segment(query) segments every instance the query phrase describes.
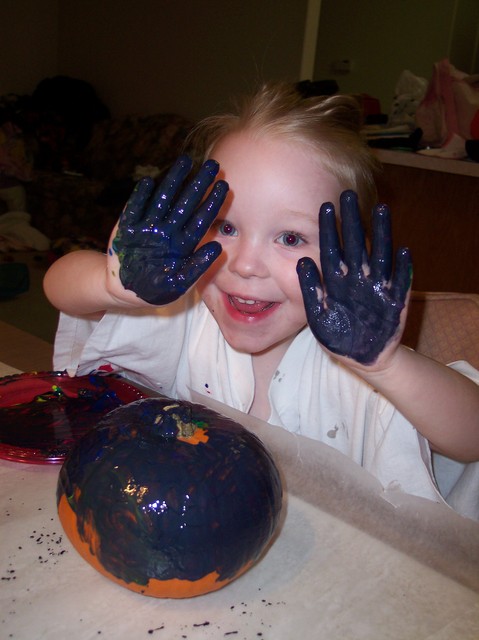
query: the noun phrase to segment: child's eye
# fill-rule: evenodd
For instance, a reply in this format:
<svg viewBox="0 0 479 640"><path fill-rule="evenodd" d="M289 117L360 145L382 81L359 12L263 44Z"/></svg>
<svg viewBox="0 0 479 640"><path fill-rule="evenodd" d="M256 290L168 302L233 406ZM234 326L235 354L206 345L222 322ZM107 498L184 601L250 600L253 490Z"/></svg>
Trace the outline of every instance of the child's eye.
<svg viewBox="0 0 479 640"><path fill-rule="evenodd" d="M292 231L287 231L289 232L285 232L279 236L278 241L282 244L287 247L295 247L300 245L304 243L305 241L304 237L300 234Z"/></svg>
<svg viewBox="0 0 479 640"><path fill-rule="evenodd" d="M218 231L221 235L228 236L232 236L237 235L237 232L235 228L232 224L227 221L218 221L216 226Z"/></svg>

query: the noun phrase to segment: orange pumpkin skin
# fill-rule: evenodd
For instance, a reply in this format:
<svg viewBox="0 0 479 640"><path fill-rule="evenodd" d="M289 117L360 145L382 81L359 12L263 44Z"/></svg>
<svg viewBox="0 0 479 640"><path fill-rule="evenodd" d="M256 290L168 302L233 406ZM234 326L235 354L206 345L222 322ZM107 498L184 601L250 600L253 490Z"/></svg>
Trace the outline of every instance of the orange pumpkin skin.
<svg viewBox="0 0 479 640"><path fill-rule="evenodd" d="M66 534L82 557L108 578L136 592L157 597L183 598L200 595L223 587L250 568L266 548L276 528L281 510L282 490L279 473L270 455L257 437L236 423L200 405L163 398L149 398L115 409L76 444L62 466L57 487L58 513Z"/></svg>

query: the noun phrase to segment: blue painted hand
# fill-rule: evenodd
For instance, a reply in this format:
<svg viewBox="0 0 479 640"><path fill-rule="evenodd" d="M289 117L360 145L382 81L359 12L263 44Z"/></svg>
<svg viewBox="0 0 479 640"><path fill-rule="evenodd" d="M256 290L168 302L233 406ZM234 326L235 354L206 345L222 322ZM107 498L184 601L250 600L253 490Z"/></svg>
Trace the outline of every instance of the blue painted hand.
<svg viewBox="0 0 479 640"><path fill-rule="evenodd" d="M217 181L206 198L202 201L214 181L219 169L218 164L212 160L206 161L193 179L182 188L193 164L188 157L182 156L176 162L155 192L154 183L150 178L143 178L137 185L120 217L118 230L112 244L113 250L117 253L120 264L120 277L123 287L136 293L138 297L153 305L162 305L176 300L191 287L221 253L221 245L217 242L209 242L194 251L218 213L228 191L228 184L221 180Z"/></svg>
<svg viewBox="0 0 479 640"><path fill-rule="evenodd" d="M346 190L340 198L343 248L341 248L333 205L326 203L321 208L319 216L321 277L315 263L308 257L298 261L297 269L308 321L312 331L321 344L333 353L350 358L363 365L372 365L397 332L400 324L400 317L412 279L412 265L408 249L398 249L395 270L392 276L392 246L390 212L386 206L378 205L373 212L373 239L370 257L367 253L356 193Z"/></svg>

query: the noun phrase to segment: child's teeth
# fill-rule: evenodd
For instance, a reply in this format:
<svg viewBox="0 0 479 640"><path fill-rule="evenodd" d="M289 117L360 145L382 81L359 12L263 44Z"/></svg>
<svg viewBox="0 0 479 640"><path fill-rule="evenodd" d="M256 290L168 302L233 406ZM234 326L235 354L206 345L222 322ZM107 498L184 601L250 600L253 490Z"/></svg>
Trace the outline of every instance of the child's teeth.
<svg viewBox="0 0 479 640"><path fill-rule="evenodd" d="M259 314L273 307L276 304L272 302L267 302L259 300L249 299L242 298L238 296L228 296L231 305L237 309L237 311L246 315Z"/></svg>

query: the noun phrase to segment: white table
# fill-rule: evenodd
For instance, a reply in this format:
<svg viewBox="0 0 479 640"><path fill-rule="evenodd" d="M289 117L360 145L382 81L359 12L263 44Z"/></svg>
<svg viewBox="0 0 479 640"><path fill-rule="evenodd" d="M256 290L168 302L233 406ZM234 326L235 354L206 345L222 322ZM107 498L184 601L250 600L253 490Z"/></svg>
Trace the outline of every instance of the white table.
<svg viewBox="0 0 479 640"><path fill-rule="evenodd" d="M97 638L111 640L151 638L159 640L223 638L255 640L290 640L294 638L338 640L447 640L470 640L479 638L479 524L459 517L446 507L399 493L385 492L371 476L332 449L248 418L245 425L256 430L271 450L282 471L287 489L283 524L278 537L264 558L249 572L219 592L187 600L160 600L142 596L120 587L99 574L78 555L64 535L56 511L55 491L59 467L21 464L0 460L0 638L20 640L83 640ZM31 370L35 369L34 341L28 343ZM0 376L13 370L0 364Z"/></svg>

